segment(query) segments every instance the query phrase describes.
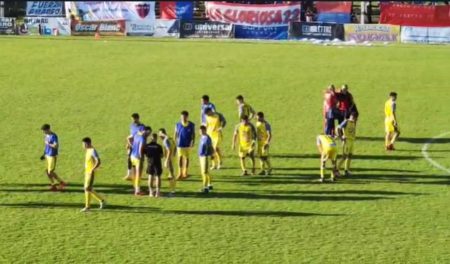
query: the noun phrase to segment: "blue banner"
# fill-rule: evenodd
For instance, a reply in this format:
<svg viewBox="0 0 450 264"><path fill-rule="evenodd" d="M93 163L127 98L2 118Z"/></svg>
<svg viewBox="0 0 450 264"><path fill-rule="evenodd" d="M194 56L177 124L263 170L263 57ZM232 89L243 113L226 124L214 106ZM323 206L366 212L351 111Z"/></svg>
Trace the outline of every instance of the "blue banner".
<svg viewBox="0 0 450 264"><path fill-rule="evenodd" d="M177 19L192 20L193 16L193 2L191 1L177 1L176 4L176 17Z"/></svg>
<svg viewBox="0 0 450 264"><path fill-rule="evenodd" d="M263 39L286 40L288 37L288 26L279 26L265 27L257 26L259 27L251 26L235 25L235 38L246 39Z"/></svg>
<svg viewBox="0 0 450 264"><path fill-rule="evenodd" d="M341 24L350 23L351 19L351 15L347 13L319 13L317 16L317 22L332 23L336 23Z"/></svg>

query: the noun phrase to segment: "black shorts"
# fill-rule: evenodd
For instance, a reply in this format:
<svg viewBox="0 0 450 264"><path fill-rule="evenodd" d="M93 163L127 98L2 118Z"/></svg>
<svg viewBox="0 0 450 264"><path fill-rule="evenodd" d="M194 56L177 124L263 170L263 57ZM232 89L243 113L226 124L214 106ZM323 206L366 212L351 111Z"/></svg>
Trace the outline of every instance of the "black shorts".
<svg viewBox="0 0 450 264"><path fill-rule="evenodd" d="M148 164L147 167L147 171L146 171L148 175L151 175L160 177L162 174L162 168L161 164Z"/></svg>

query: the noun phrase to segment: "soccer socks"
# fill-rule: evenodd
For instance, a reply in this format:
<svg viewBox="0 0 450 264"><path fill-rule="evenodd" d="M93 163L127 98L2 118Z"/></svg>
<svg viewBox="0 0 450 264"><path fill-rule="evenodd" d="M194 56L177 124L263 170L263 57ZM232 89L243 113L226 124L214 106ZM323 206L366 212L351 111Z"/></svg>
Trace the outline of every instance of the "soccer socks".
<svg viewBox="0 0 450 264"><path fill-rule="evenodd" d="M207 176L204 172L202 175L203 188L204 187L205 189L208 185L207 186L208 182Z"/></svg>
<svg viewBox="0 0 450 264"><path fill-rule="evenodd" d="M240 164L242 171L246 171L245 160L241 158L240 160Z"/></svg>
<svg viewBox="0 0 450 264"><path fill-rule="evenodd" d="M321 179L324 179L324 169L325 169L322 165L320 168L320 175Z"/></svg>
<svg viewBox="0 0 450 264"><path fill-rule="evenodd" d="M346 172L347 171L351 168L350 167L351 159L350 158L346 158L345 163L345 168L344 166Z"/></svg>
<svg viewBox="0 0 450 264"><path fill-rule="evenodd" d="M266 165L264 160L261 159L260 162L260 168L263 172L265 169L265 165Z"/></svg>
<svg viewBox="0 0 450 264"><path fill-rule="evenodd" d="M90 208L91 198L91 193L89 191L85 191L85 208Z"/></svg>
<svg viewBox="0 0 450 264"><path fill-rule="evenodd" d="M267 170L271 170L272 169L270 160L268 159L270 158L266 158L265 162L266 166L266 167Z"/></svg>
<svg viewBox="0 0 450 264"><path fill-rule="evenodd" d="M134 179L134 183L135 193L139 193L140 191L140 177L139 177L136 175Z"/></svg>
<svg viewBox="0 0 450 264"><path fill-rule="evenodd" d="M91 196L95 198L98 202L100 202L104 200L102 196L101 196L96 192L92 190L93 191L90 191Z"/></svg>

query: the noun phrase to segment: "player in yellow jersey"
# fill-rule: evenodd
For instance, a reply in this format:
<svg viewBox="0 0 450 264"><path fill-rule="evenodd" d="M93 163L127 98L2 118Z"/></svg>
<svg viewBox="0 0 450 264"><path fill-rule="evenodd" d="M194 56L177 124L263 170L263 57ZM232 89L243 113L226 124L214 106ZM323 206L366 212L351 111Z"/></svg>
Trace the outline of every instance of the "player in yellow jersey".
<svg viewBox="0 0 450 264"><path fill-rule="evenodd" d="M395 150L394 145L395 141L396 141L400 134L400 131L398 125L396 111L396 107L397 93L392 91L389 95L389 99L385 102L384 113L385 111L385 149L389 151L391 150Z"/></svg>
<svg viewBox="0 0 450 264"><path fill-rule="evenodd" d="M324 181L324 172L327 160L331 160L332 166L331 181L335 181L337 176L339 176L339 172L336 165L337 153L337 146L335 141L332 136L326 135L319 135L316 140L318 149L321 156L320 179L319 181L322 182Z"/></svg>
<svg viewBox="0 0 450 264"><path fill-rule="evenodd" d="M206 119L206 123L207 133L210 137L212 141L214 152L212 156L212 162L211 170L218 169L222 166L222 159L223 157L220 146L223 138L222 131L226 125L226 121L224 117L221 113L215 112L210 108L205 108Z"/></svg>
<svg viewBox="0 0 450 264"><path fill-rule="evenodd" d="M94 178L94 174L97 168L100 166L101 162L98 153L92 145L92 141L88 136L82 139L84 149L86 150L85 159L85 179L84 183L85 201L85 207L80 212L86 212L90 210L91 197L94 197L100 204L99 209L103 209L105 205L105 200L98 194L93 190Z"/></svg>
<svg viewBox="0 0 450 264"><path fill-rule="evenodd" d="M254 152L256 144L256 130L254 126L250 122L248 116L244 115L241 119L241 123L236 126L233 137L232 145L232 149L235 149L236 142L239 138L239 154L242 172L242 176L248 175L248 172L246 168L245 159L246 157L250 157L252 165L252 174L255 175L255 161Z"/></svg>
<svg viewBox="0 0 450 264"><path fill-rule="evenodd" d="M249 120L253 119L253 118L255 115L255 111L249 104L244 101L244 97L242 95L238 95L236 98L236 102L238 106L238 111L239 119L241 120L243 116L247 116Z"/></svg>
<svg viewBox="0 0 450 264"><path fill-rule="evenodd" d="M270 175L272 170L271 164L269 158L269 147L272 137L272 133L270 124L265 120L263 112L258 112L257 115L256 130L258 146L257 151L258 156L260 159L261 171L258 175Z"/></svg>
<svg viewBox="0 0 450 264"><path fill-rule="evenodd" d="M168 136L166 131L164 128L160 128L162 129L159 129L159 135L162 141L164 158L164 167L168 169L169 173L168 176L170 191L170 196L173 196L175 194L176 182L174 172L174 159L176 155L176 145L175 140L171 137Z"/></svg>
<svg viewBox="0 0 450 264"><path fill-rule="evenodd" d="M352 158L354 142L356 138L356 126L355 113L352 112L348 119L344 120L337 128L337 134L341 139L343 143L343 155L338 167L338 168L342 168L342 164L345 164L344 170L345 176L351 176L350 168L351 158Z"/></svg>

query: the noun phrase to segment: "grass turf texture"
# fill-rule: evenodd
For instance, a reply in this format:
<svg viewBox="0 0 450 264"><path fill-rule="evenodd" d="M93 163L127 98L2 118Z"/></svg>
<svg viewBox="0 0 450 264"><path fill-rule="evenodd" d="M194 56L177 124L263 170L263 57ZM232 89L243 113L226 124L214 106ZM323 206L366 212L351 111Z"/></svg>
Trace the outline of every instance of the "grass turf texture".
<svg viewBox="0 0 450 264"><path fill-rule="evenodd" d="M449 176L431 166L421 155L422 145L431 137L449 131L448 80L450 49L446 46L421 46L403 45L364 47L328 47L289 43L248 43L201 41L157 41L137 39L95 41L91 38L70 40L18 38L0 38L1 135L0 192L0 262L115 262L159 261L166 263L442 263L450 261L448 247L450 240ZM229 124L224 133L225 169L212 173L216 191L207 197L198 194L200 181L197 156L192 159L191 179L179 183L178 197L157 199L133 197L130 183L121 180L126 171L125 141L132 112L140 112L143 122L157 129L165 126L171 133L182 109L190 111L192 120L198 124L200 96L208 93L219 110L227 117ZM348 83L360 110L353 175L334 184L317 184L319 162L314 138L322 129L322 92L328 83ZM242 93L256 110L264 111L273 128L272 163L275 168L273 176L240 177L238 155L230 150L232 129L238 120L234 97ZM80 214L84 199L82 191L84 153L80 142L83 136L91 136L103 162L97 177L96 190L106 195L109 205L105 211ZM44 165L39 160L43 146L43 136L39 128L45 122L51 123L61 143L57 172L71 184L64 193L48 193ZM398 114L402 137L395 153L386 153L383 148L384 125L383 106L390 90L398 91ZM449 136L430 145L429 157L450 168ZM167 191L166 179L162 184Z"/></svg>

